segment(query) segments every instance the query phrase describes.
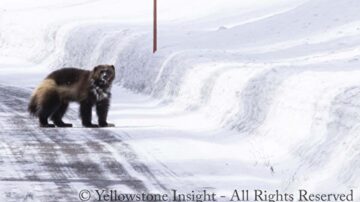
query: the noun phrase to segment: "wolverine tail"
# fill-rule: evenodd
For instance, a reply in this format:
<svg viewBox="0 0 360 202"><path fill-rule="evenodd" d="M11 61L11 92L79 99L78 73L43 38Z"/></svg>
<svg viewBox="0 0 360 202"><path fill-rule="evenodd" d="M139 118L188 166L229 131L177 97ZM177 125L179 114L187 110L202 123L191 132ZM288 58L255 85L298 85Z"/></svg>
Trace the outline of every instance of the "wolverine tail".
<svg viewBox="0 0 360 202"><path fill-rule="evenodd" d="M37 101L37 97L36 96L32 96L30 102L28 106L28 111L31 115L36 116L38 111Z"/></svg>
<svg viewBox="0 0 360 202"><path fill-rule="evenodd" d="M34 91L30 99L30 101L28 107L28 111L31 115L36 116L38 116L39 112L48 98L48 97L52 97L50 95L55 92L56 94L56 84L54 80L49 79L45 79Z"/></svg>

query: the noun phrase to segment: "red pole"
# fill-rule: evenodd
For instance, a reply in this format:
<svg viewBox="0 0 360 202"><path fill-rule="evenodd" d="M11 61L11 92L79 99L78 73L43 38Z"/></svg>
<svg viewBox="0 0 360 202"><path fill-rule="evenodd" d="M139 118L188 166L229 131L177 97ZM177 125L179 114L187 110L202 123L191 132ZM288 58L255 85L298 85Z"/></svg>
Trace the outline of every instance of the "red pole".
<svg viewBox="0 0 360 202"><path fill-rule="evenodd" d="M154 11L153 26L153 52L154 54L157 50L157 0L154 0Z"/></svg>

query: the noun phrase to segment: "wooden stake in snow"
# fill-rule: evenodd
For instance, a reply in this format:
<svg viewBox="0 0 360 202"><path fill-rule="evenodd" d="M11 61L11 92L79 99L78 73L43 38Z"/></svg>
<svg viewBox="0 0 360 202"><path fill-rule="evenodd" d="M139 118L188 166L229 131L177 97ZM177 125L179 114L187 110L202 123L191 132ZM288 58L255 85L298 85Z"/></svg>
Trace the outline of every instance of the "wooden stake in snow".
<svg viewBox="0 0 360 202"><path fill-rule="evenodd" d="M154 54L157 50L157 0L154 0L154 11L153 26L153 52Z"/></svg>

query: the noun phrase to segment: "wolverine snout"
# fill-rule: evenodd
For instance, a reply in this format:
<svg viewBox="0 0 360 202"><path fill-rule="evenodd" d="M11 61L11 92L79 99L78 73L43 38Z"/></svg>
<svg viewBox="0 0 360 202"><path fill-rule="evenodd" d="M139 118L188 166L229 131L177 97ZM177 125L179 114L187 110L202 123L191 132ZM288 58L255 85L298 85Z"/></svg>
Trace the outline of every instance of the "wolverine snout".
<svg viewBox="0 0 360 202"><path fill-rule="evenodd" d="M110 77L109 77L108 73L104 72L101 76L101 80L105 82L107 82L108 81Z"/></svg>
<svg viewBox="0 0 360 202"><path fill-rule="evenodd" d="M105 73L107 72L103 73L102 77L103 79L108 80L109 77L107 73Z"/></svg>

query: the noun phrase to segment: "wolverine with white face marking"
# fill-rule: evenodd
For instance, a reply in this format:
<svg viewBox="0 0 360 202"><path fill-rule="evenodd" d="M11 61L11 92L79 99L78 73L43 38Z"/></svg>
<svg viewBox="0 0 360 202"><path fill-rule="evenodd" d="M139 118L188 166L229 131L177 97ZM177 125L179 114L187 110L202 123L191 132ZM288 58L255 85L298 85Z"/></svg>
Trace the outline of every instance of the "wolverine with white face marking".
<svg viewBox="0 0 360 202"><path fill-rule="evenodd" d="M64 123L62 119L67 109L70 102L76 102L80 103L80 114L83 126L88 127L109 127L115 125L107 123L107 116L110 104L111 92L111 86L115 76L115 69L113 65L98 65L91 71L74 68L64 68L55 71L48 75L45 79L34 92L29 103L28 111L33 115L39 117L40 127L72 127L72 124ZM98 119L98 125L92 124L92 106L95 106ZM48 121L49 117L53 122L55 124L49 124Z"/></svg>

